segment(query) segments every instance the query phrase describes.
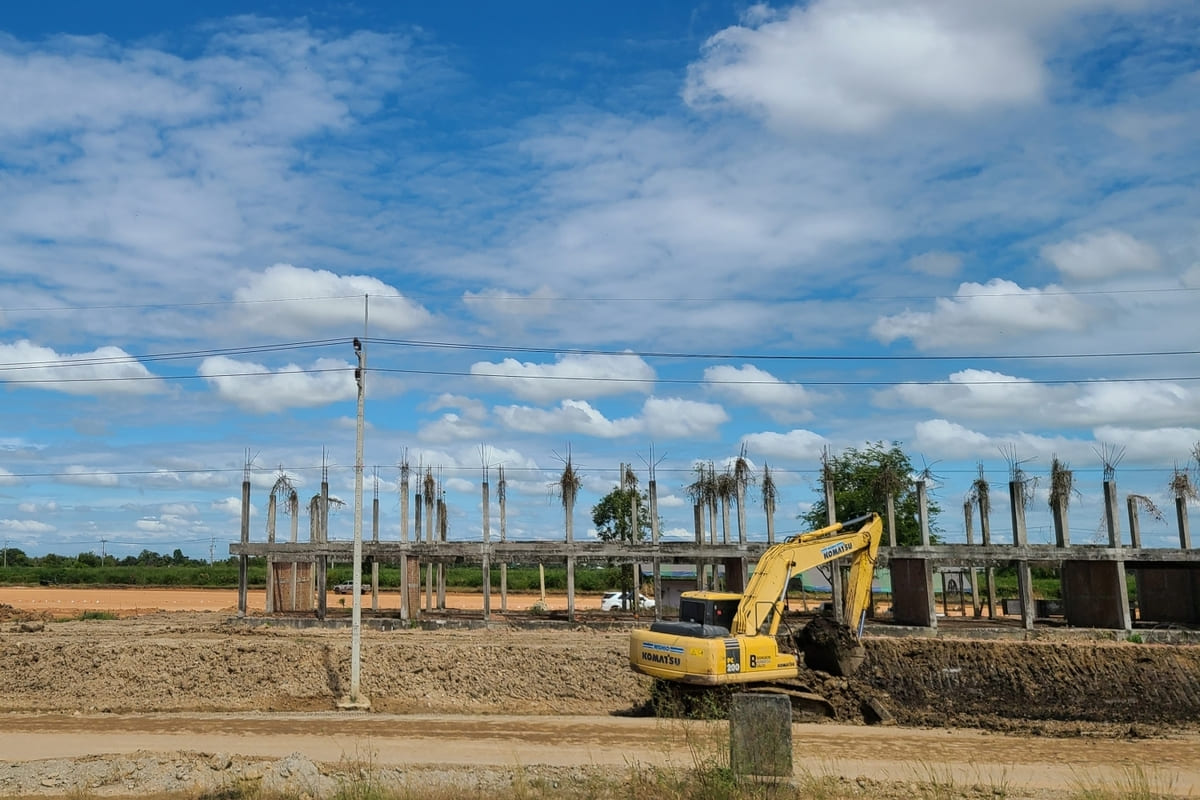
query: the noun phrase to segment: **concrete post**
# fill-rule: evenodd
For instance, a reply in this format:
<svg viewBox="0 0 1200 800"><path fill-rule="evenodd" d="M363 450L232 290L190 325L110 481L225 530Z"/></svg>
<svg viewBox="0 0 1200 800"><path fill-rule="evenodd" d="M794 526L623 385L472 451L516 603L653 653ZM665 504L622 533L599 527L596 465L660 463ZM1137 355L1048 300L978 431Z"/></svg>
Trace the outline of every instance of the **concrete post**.
<svg viewBox="0 0 1200 800"><path fill-rule="evenodd" d="M270 614L274 613L274 587L275 579L274 560L271 556L267 558L266 583L265 613ZM273 491L269 497L267 528L267 537L268 543L274 543L276 532L277 496Z"/></svg>
<svg viewBox="0 0 1200 800"><path fill-rule="evenodd" d="M500 519L500 540L503 544L506 540L506 511L507 489L502 465L499 469L498 495ZM500 585L501 613L507 612L507 562L502 562L500 566Z"/></svg>
<svg viewBox="0 0 1200 800"><path fill-rule="evenodd" d="M889 492L886 499L886 518L889 546L893 547L897 546L895 511L895 495Z"/></svg>
<svg viewBox="0 0 1200 800"><path fill-rule="evenodd" d="M788 696L765 693L739 692L732 695L729 714L730 726L730 766L733 773L740 776L789 777L793 776L791 707Z"/></svg>
<svg viewBox="0 0 1200 800"><path fill-rule="evenodd" d="M918 501L918 507L921 541L921 545L926 547L930 545L930 536L927 491L926 484L924 479L916 481L916 485Z"/></svg>
<svg viewBox="0 0 1200 800"><path fill-rule="evenodd" d="M1068 519L1068 512L1065 499L1055 497L1051 505L1052 515L1055 534L1056 546L1065 548L1070 546L1070 539Z"/></svg>
<svg viewBox="0 0 1200 800"><path fill-rule="evenodd" d="M830 562L830 576L833 612L835 620L840 623L845 623L844 614L844 591L842 571L842 558ZM836 509L834 487L831 481L825 480L824 489L827 513L827 525L833 526L836 522Z"/></svg>
<svg viewBox="0 0 1200 800"><path fill-rule="evenodd" d="M648 493L652 546L657 547L659 543L658 497L656 480L652 477L648 484ZM663 603L661 569L661 559L655 557L652 562L653 572L653 588L655 603L655 620L661 620L663 613Z"/></svg>
<svg viewBox="0 0 1200 800"><path fill-rule="evenodd" d="M482 566L483 617L485 621L490 619L491 604L490 585L490 560L488 552L488 546L490 542L490 489L488 481L484 480L482 484L482 535L484 546L484 551L481 558Z"/></svg>
<svg viewBox="0 0 1200 800"><path fill-rule="evenodd" d="M695 503L693 507L694 515L694 527L697 545L702 545L704 542L703 513L700 503ZM696 573L696 590L702 590L705 588L704 583L704 570L705 566L703 562L697 561L695 565Z"/></svg>
<svg viewBox="0 0 1200 800"><path fill-rule="evenodd" d="M1031 571L1028 561L1018 561L1016 567L1018 582L1018 597L1021 610L1022 624L1025 630L1033 630L1036 607L1032 593ZM1009 481L1009 487L1011 516L1014 546L1025 547L1028 543L1025 515L1024 488L1019 481Z"/></svg>
<svg viewBox="0 0 1200 800"><path fill-rule="evenodd" d="M567 605L567 615L569 621L575 622L575 556L568 556L566 560Z"/></svg>
<svg viewBox="0 0 1200 800"><path fill-rule="evenodd" d="M1181 549L1191 549L1192 545L1191 543L1189 523L1186 498L1182 497L1177 497L1175 501L1176 507L1176 512L1180 543Z"/></svg>
<svg viewBox="0 0 1200 800"><path fill-rule="evenodd" d="M981 536L982 542L985 547L991 544L989 508L983 497L979 497L979 505ZM997 601L995 587L995 570L994 566L988 566L986 571L988 587L987 603L988 607L988 619L995 619L995 610Z"/></svg>
<svg viewBox="0 0 1200 800"><path fill-rule="evenodd" d="M1110 547L1117 548L1122 546L1119 524L1117 488L1114 480L1106 480L1103 484L1103 492L1105 508L1105 517Z"/></svg>
<svg viewBox="0 0 1200 800"><path fill-rule="evenodd" d="M372 611L378 611L379 605L379 564L376 558L372 557L371 562L371 576L372 598L371 605ZM379 499L377 494L378 488L377 482L375 487L376 493L373 499L372 516L372 541L376 543L379 541L379 516L380 510Z"/></svg>
<svg viewBox="0 0 1200 800"><path fill-rule="evenodd" d="M241 523L240 538L242 545L249 544L250 528L250 494L249 465L247 465L242 486ZM239 559L239 575L238 616L243 617L247 614L248 596L248 556L242 555Z"/></svg>
<svg viewBox="0 0 1200 800"><path fill-rule="evenodd" d="M1141 548L1140 525L1137 503L1136 499L1132 495L1127 498L1127 512L1130 529L1130 539L1131 547L1136 548Z"/></svg>
<svg viewBox="0 0 1200 800"><path fill-rule="evenodd" d="M982 616L982 610L978 582L978 569L974 566L970 566L971 594L973 606L973 616L977 619ZM972 504L968 499L964 504L964 519L967 545L974 545L974 538Z"/></svg>

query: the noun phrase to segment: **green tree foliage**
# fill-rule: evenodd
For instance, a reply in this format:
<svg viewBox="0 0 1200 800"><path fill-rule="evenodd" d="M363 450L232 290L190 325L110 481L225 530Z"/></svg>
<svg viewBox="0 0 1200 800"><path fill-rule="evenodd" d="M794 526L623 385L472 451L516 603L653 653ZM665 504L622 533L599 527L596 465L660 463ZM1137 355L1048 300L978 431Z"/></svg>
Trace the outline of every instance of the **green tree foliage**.
<svg viewBox="0 0 1200 800"><path fill-rule="evenodd" d="M886 519L886 499L889 493L893 494L895 502L897 544L902 545L919 545L921 541L917 494L912 477L914 471L910 460L896 441L888 445L880 440L863 448L849 448L828 460L823 480L832 480L837 518L843 520L875 511ZM827 515L824 492L808 512L799 516L809 528L816 529L827 525ZM941 510L937 503L930 499L928 505L930 520L931 540L936 541L934 521Z"/></svg>
<svg viewBox="0 0 1200 800"><path fill-rule="evenodd" d="M642 541L649 537L650 525L647 496L634 488L615 488L606 495L593 507L592 520L596 528L598 537L605 542L625 542ZM631 511L635 503L637 507L637 522L636 540L634 536Z"/></svg>

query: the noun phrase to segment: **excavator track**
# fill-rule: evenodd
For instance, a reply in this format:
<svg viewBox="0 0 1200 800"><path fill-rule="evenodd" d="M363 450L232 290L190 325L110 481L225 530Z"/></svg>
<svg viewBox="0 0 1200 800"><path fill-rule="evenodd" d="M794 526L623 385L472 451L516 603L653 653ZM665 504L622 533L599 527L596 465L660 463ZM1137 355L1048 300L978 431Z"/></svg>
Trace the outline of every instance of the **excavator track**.
<svg viewBox="0 0 1200 800"><path fill-rule="evenodd" d="M832 703L810 687L797 681L743 684L732 686L708 687L687 685L665 680L656 680L652 692L652 705L655 716L703 719L721 719L727 716L731 695L742 692L758 692L784 695L790 699L794 721L811 721L815 719L837 719L838 715Z"/></svg>

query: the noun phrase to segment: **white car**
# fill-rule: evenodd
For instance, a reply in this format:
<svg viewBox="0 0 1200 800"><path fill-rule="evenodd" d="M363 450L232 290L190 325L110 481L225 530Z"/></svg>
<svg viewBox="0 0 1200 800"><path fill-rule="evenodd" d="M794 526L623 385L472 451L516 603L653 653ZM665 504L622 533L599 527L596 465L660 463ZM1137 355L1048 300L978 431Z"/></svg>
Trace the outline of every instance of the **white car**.
<svg viewBox="0 0 1200 800"><path fill-rule="evenodd" d="M631 594L627 592L613 591L605 594L601 603L601 611L617 611L625 609L631 609L632 605L631 600ZM655 601L639 593L639 602L642 609L653 609L655 606Z"/></svg>

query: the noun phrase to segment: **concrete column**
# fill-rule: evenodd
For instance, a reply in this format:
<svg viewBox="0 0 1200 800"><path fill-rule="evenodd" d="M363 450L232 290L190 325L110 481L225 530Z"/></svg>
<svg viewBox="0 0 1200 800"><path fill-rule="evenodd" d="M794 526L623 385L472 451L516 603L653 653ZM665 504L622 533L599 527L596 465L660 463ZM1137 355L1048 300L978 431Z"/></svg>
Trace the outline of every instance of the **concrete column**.
<svg viewBox="0 0 1200 800"><path fill-rule="evenodd" d="M895 499L893 493L888 493L886 500L886 521L889 546L893 547L897 546L895 511Z"/></svg>
<svg viewBox="0 0 1200 800"><path fill-rule="evenodd" d="M1055 536L1056 546L1064 548L1070 546L1070 539L1068 519L1068 512L1065 499L1055 498L1055 500L1051 505L1052 514Z"/></svg>
<svg viewBox="0 0 1200 800"><path fill-rule="evenodd" d="M1119 524L1117 489L1115 481L1106 479L1103 484L1103 492L1105 508L1105 517L1110 547L1117 548L1122 546Z"/></svg>
<svg viewBox="0 0 1200 800"><path fill-rule="evenodd" d="M729 714L730 726L730 767L733 774L788 778L793 775L792 747L791 703L788 697L779 694L740 692L732 695Z"/></svg>
<svg viewBox="0 0 1200 800"><path fill-rule="evenodd" d="M498 498L499 502L500 526L500 542L506 542L506 522L507 488L502 465L499 470ZM507 613L507 562L501 562L500 567L500 589L501 613Z"/></svg>
<svg viewBox="0 0 1200 800"><path fill-rule="evenodd" d="M926 483L923 479L916 482L921 541L921 546L930 546L930 541L928 503Z"/></svg>
<svg viewBox="0 0 1200 800"><path fill-rule="evenodd" d="M1186 498L1182 497L1175 498L1177 520L1180 542L1181 549L1191 549L1192 546L1191 541Z"/></svg>
<svg viewBox="0 0 1200 800"><path fill-rule="evenodd" d="M486 622L490 618L491 605L490 582L490 559L487 551L490 540L490 489L488 481L484 480L482 484L482 535L484 546L484 551L482 557L482 566L483 618Z"/></svg>
<svg viewBox="0 0 1200 800"><path fill-rule="evenodd" d="M651 541L653 546L657 548L660 534L659 528L657 484L655 479L651 477L648 484L648 496L651 530ZM657 556L652 560L653 578L653 589L655 602L654 615L656 620L661 620L663 613L661 567L661 560Z"/></svg>
<svg viewBox="0 0 1200 800"><path fill-rule="evenodd" d="M567 603L567 613L569 621L575 622L575 556L568 556L566 560Z"/></svg>
<svg viewBox="0 0 1200 800"><path fill-rule="evenodd" d="M1021 611L1022 627L1026 630L1033 630L1036 608L1032 592L1032 582L1030 564L1026 561L1019 561L1016 565L1016 569L1018 581L1018 592Z"/></svg>
<svg viewBox="0 0 1200 800"><path fill-rule="evenodd" d="M371 582L372 594L371 607L373 611L378 611L379 605L379 564L377 559L372 555L371 562ZM379 499L377 495L373 498L372 515L372 541L378 544L379 538L379 516L380 510L379 503ZM376 493L379 488L376 481Z"/></svg>
<svg viewBox="0 0 1200 800"><path fill-rule="evenodd" d="M250 528L250 483L248 475L249 467L248 465L242 485L241 524L240 540L243 545L249 544ZM248 596L248 556L242 555L239 558L239 575L238 616L243 617L247 614Z"/></svg>
<svg viewBox="0 0 1200 800"><path fill-rule="evenodd" d="M840 623L845 623L844 614L844 590L842 570L843 559L837 559L829 563L830 572L831 598L835 620ZM831 482L826 482L824 488L827 513L827 525L833 526L836 522L836 507L834 493L834 487Z"/></svg>
<svg viewBox="0 0 1200 800"><path fill-rule="evenodd" d="M971 583L971 593L973 608L973 616L977 619L982 616L982 610L979 592L978 571L975 566L971 566L969 571ZM971 501L967 500L964 504L964 518L966 539L969 546L974 544L973 518Z"/></svg>
<svg viewBox="0 0 1200 800"><path fill-rule="evenodd" d="M988 566L986 571L988 587L987 596L988 618L995 619L995 611L997 601L995 587L995 570L994 566ZM982 544L986 547L991 544L989 509L981 496L979 500L980 523Z"/></svg>
<svg viewBox="0 0 1200 800"><path fill-rule="evenodd" d="M1130 529L1130 539L1131 547L1136 548L1141 548L1140 525L1137 503L1132 495L1127 498L1127 512Z"/></svg>
<svg viewBox="0 0 1200 800"><path fill-rule="evenodd" d="M273 557L267 556L266 582L265 613L270 614L275 612L274 603L275 566ZM276 534L277 496L273 491L269 497L267 528L267 537L268 543L274 543Z"/></svg>

